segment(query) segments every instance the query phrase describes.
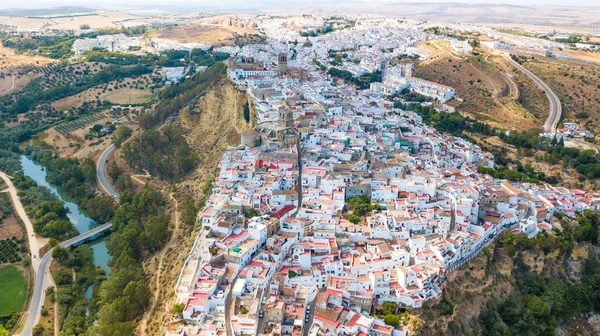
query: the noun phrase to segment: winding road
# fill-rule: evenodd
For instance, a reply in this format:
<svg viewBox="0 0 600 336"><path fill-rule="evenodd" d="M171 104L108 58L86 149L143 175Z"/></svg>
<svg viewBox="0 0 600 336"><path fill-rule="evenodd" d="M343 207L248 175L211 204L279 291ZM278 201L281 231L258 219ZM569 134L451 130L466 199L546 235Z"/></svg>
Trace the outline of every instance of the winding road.
<svg viewBox="0 0 600 336"><path fill-rule="evenodd" d="M561 117L562 111L562 106L560 101L556 94L552 90L551 88L538 77L530 71L517 62L515 61L506 54L502 54L503 58L513 66L525 74L537 84L545 93L548 98L550 105L549 115L544 124L544 131L547 133L556 133L556 129Z"/></svg>
<svg viewBox="0 0 600 336"><path fill-rule="evenodd" d="M119 203L119 195L108 181L106 177L105 168L106 162L111 153L117 148L111 144L102 154L97 164L97 177L100 184L103 189Z"/></svg>
<svg viewBox="0 0 600 336"><path fill-rule="evenodd" d="M25 323L20 335L25 336L29 336L33 334L33 328L38 322L41 314L41 310L45 296L45 292L51 280L48 275L48 270L52 260L52 250L49 250L41 260L36 258L32 259L32 264L35 274L35 283ZM13 197L13 201L18 212L26 226L28 237L29 237L32 254L38 254L38 248L37 241L33 232L33 227L22 206L17 196L15 187L5 174L0 172L0 175L5 181L9 187L9 192L16 197L17 203ZM97 177L102 188L118 202L119 195L110 184L106 178L105 173L105 166L106 160L115 148L113 144L105 150L97 164ZM61 243L60 246L67 248L82 241L84 241L92 236L108 230L112 227L112 223L109 222L84 232L77 236Z"/></svg>

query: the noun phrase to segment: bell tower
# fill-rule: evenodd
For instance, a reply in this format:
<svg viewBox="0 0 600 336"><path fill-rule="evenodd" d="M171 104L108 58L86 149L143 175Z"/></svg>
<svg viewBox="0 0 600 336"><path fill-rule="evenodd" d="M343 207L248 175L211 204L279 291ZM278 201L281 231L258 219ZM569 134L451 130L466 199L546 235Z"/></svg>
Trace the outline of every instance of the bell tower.
<svg viewBox="0 0 600 336"><path fill-rule="evenodd" d="M282 74L286 74L288 70L288 63L287 65L288 59L288 54L285 52L280 52L278 56L278 65L279 73Z"/></svg>

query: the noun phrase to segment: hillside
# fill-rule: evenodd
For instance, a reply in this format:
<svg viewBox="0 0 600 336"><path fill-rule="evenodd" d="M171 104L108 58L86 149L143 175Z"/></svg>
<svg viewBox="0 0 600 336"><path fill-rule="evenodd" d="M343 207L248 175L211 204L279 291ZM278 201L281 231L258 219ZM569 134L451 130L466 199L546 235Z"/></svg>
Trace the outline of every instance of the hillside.
<svg viewBox="0 0 600 336"><path fill-rule="evenodd" d="M191 104L191 109L186 107L180 111L179 117L175 122L186 135L186 139L199 158L197 168L186 176L185 180L176 185L174 196L180 206L181 216L185 217L185 210L183 206L187 197L192 197L195 204L200 205L204 203L218 164L225 149L231 146L237 146L240 142L240 133L250 128L251 124L245 121L243 111L248 98L231 84L225 83L213 87L203 96ZM184 227L180 230L174 230L171 243L165 246L160 285L161 289L158 295L158 303L149 314L145 329L141 334L152 335L157 334L163 324L161 313L170 309L173 304L173 290L183 263L193 244L191 237L196 237L198 228L188 228ZM153 271L156 264L149 261L145 268ZM154 285L157 273L150 282ZM151 290L156 291L155 287Z"/></svg>
<svg viewBox="0 0 600 336"><path fill-rule="evenodd" d="M174 40L185 43L201 43L216 46L221 46L242 45L250 43L256 43L261 41L262 37L257 31L250 28L246 28L229 26L216 26L197 24L189 24L182 26L169 26L149 34L150 37L159 37Z"/></svg>
<svg viewBox="0 0 600 336"><path fill-rule="evenodd" d="M457 55L452 52L447 42L439 41L433 41L421 46L430 54L430 58L418 64L414 76L453 87L457 93L460 104L457 109L461 113L471 116L478 120L486 122L495 127L526 131L539 130L548 112L548 102L543 93L525 76L511 70L501 58L486 54L480 51L479 55L473 55L466 57Z"/></svg>
<svg viewBox="0 0 600 336"><path fill-rule="evenodd" d="M587 127L596 132L600 131L600 67L591 64L583 65L573 62L545 58L537 59L526 60L523 65L534 73L548 84L558 96L561 101L563 108L563 120L570 120Z"/></svg>
<svg viewBox="0 0 600 336"><path fill-rule="evenodd" d="M443 299L438 304L428 304L421 316L425 321L418 335L555 335L597 335L600 331L600 320L597 314L600 307L597 293L600 283L600 265L597 260L600 249L581 238L582 225L572 230L568 221L560 220L565 232L548 234L543 233L533 240L518 235L508 234L494 246L490 247L468 264L449 276L447 285L444 289Z"/></svg>

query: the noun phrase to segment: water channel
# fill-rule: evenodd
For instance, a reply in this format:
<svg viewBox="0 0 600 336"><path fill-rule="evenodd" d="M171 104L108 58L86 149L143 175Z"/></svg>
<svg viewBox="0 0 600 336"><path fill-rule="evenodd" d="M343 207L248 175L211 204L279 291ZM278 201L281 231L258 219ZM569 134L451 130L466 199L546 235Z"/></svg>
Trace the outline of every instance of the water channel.
<svg viewBox="0 0 600 336"><path fill-rule="evenodd" d="M66 192L48 183L46 179L46 169L25 156L21 156L21 164L24 174L34 180L39 186L43 186L47 188L59 199L64 202L65 207L69 210L67 216L80 233L85 232L97 225L95 221L87 217L71 197L68 196ZM94 264L103 268L107 274L109 270L108 263L110 259L106 245L103 238L88 243L93 251ZM91 287L86 290L86 297L91 297Z"/></svg>

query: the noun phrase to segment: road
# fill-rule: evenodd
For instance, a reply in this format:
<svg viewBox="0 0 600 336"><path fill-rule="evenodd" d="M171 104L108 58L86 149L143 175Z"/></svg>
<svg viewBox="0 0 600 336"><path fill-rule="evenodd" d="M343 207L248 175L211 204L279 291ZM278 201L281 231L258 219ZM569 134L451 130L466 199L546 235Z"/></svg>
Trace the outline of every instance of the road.
<svg viewBox="0 0 600 336"><path fill-rule="evenodd" d="M37 257L39 254L39 248L37 240L33 226L18 196L16 188L6 173L0 172L0 177L4 180L8 187L7 188L12 200L12 202L19 216L25 225L26 230L31 254L32 264L35 273L37 271L36 267L40 262Z"/></svg>
<svg viewBox="0 0 600 336"><path fill-rule="evenodd" d="M28 336L32 335L33 327L38 323L45 295L45 291L51 279L47 281L49 267L52 260L52 251L48 251L41 260L37 259L32 259L32 265L36 274L34 288L30 303L26 321L20 335L24 336ZM97 164L97 177L101 186L105 191L118 201L118 194L108 182L105 175L105 165L107 157L114 151L115 147L112 145L105 150ZM106 223L83 233L78 236L61 243L60 245L64 247L69 247L76 243L86 239L95 234L97 234L112 227L112 223ZM29 239L32 239L29 227L31 227L31 232L33 232L33 227L28 218L23 220L26 225ZM35 254L39 255L37 244L35 240ZM9 190L15 186L8 180ZM8 179L5 174L1 173L2 179ZM18 206L17 210L21 216L21 213ZM16 188L14 192L16 197Z"/></svg>
<svg viewBox="0 0 600 336"><path fill-rule="evenodd" d="M561 103L559 99L549 86L545 84L542 80L530 71L517 62L512 59L506 54L502 54L503 58L516 68L525 74L535 82L545 93L548 98L550 105L549 115L544 124L544 131L547 133L556 133L556 129L561 117L562 112L562 108Z"/></svg>
<svg viewBox="0 0 600 336"><path fill-rule="evenodd" d="M105 168L106 162L109 155L117 148L111 144L103 153L100 158L97 164L97 177L100 184L103 189L119 203L119 196L112 186L108 181L106 177Z"/></svg>
<svg viewBox="0 0 600 336"><path fill-rule="evenodd" d="M48 269L52 260L52 251L48 251L43 257L36 268L34 267L36 273L34 289L24 327L21 333L22 336L32 335L32 329L39 320L41 310L45 295L45 291L49 282L46 281ZM113 223L106 223L102 225L81 234L75 237L61 243L60 246L67 248L82 241L111 228Z"/></svg>

